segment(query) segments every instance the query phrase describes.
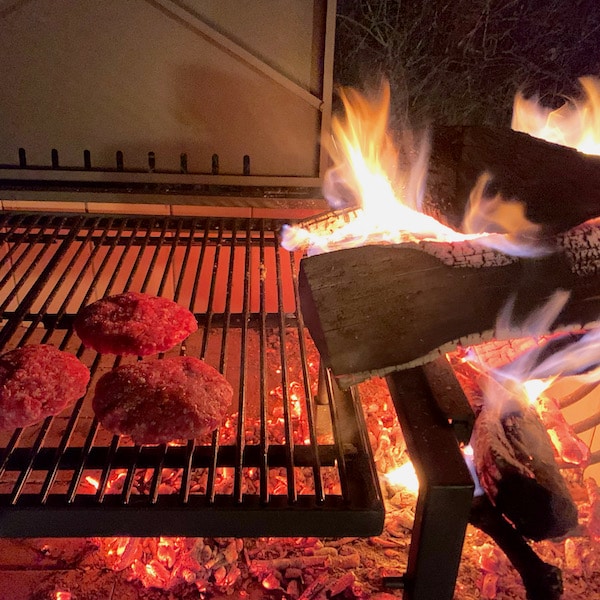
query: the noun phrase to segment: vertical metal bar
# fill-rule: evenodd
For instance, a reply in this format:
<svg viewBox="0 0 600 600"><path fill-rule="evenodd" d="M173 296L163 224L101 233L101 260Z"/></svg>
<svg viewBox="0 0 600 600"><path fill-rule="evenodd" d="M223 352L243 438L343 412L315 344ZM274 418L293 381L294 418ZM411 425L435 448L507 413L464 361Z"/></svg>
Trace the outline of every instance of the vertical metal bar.
<svg viewBox="0 0 600 600"><path fill-rule="evenodd" d="M146 293L151 278L155 270L157 260L164 243L168 227L168 222L166 219L162 224L162 229L158 240L154 248L150 262L147 266L145 276L142 284L140 290L142 293ZM138 256L140 259L147 246L145 245ZM130 278L128 285L129 286L135 273L133 273Z"/></svg>
<svg viewBox="0 0 600 600"><path fill-rule="evenodd" d="M182 228L182 220L178 219L176 222L175 233L173 237L169 239L170 250L165 263L163 272L157 293L158 296L162 296L165 288L168 277L173 261L176 250L179 244ZM177 301L177 297L175 297L173 301Z"/></svg>
<svg viewBox="0 0 600 600"><path fill-rule="evenodd" d="M251 233L250 220L246 220L246 232L244 266L243 300L241 334L241 346L239 388L238 401L238 421L236 437L236 456L234 486L234 498L237 503L241 503L243 499L243 487L242 482L243 474L245 443L246 396L247 366L248 326L250 315L250 285Z"/></svg>
<svg viewBox="0 0 600 600"><path fill-rule="evenodd" d="M184 504L188 502L189 498L193 460L195 449L195 440L188 440L186 448L186 455L185 464L182 476L181 493L181 499ZM202 238L200 254L194 278L194 284L192 288L192 293L190 301L190 310L194 311L199 279L204 262L208 242L210 233L210 226L211 222L209 218L205 224L204 232ZM203 335L208 335L205 330Z"/></svg>
<svg viewBox="0 0 600 600"><path fill-rule="evenodd" d="M95 497L98 503L102 503L106 494L109 481L109 478L113 463L119 444L119 436L115 434L112 438L107 457L100 476L98 489Z"/></svg>
<svg viewBox="0 0 600 600"><path fill-rule="evenodd" d="M228 268L228 274L224 312L224 320L219 365L220 372L225 375L227 363L228 336L231 320L231 305L233 282L233 278L235 262L235 242L237 235L237 230L238 224L236 219L232 226L231 233L230 254Z"/></svg>
<svg viewBox="0 0 600 600"><path fill-rule="evenodd" d="M211 281L210 285L204 334L202 342L201 355L201 359L205 358L214 311L214 301L220 253L223 237L223 223L221 222L218 227L218 233L215 251ZM219 447L219 431L218 429L212 433L211 452L211 463L209 466L207 482L207 497L212 504L215 498L215 484Z"/></svg>
<svg viewBox="0 0 600 600"><path fill-rule="evenodd" d="M287 362L286 341L286 322L283 303L283 290L281 261L279 243L278 245L277 235L273 235L275 259L279 324L279 334L280 354L282 385L282 398L284 413L286 466L288 498L291 502L297 502L297 492L295 483L294 456L294 444L293 433L290 410L289 381L289 374Z"/></svg>
<svg viewBox="0 0 600 600"><path fill-rule="evenodd" d="M305 398L305 407L307 418L312 459L312 467L315 490L315 495L317 503L323 503L325 498L324 494L321 470L321 464L318 449L316 426L310 377L307 358L304 323L302 313L300 309L300 304L296 258L295 254L291 252L290 256L294 291L295 309L303 381L303 390Z"/></svg>
<svg viewBox="0 0 600 600"><path fill-rule="evenodd" d="M24 148L20 148L18 149L19 163L19 167L22 168L26 168L27 164L26 152Z"/></svg>
<svg viewBox="0 0 600 600"><path fill-rule="evenodd" d="M435 402L430 386L422 369L414 368L395 372L387 376L387 381L410 456L418 476L420 485L406 573L404 597L408 600L452 600L473 496L474 484L463 459L451 426Z"/></svg>
<svg viewBox="0 0 600 600"><path fill-rule="evenodd" d="M221 223L218 228L217 240L215 247L215 253L213 261L213 265L208 300L206 315L206 322L203 334L200 356L200 358L204 360L206 354L209 338L209 334L212 324L212 320L214 316L214 300L216 288L216 283L220 253L222 245L223 233L223 227Z"/></svg>
<svg viewBox="0 0 600 600"><path fill-rule="evenodd" d="M259 314L260 318L259 339L260 397L260 470L259 474L260 480L260 499L262 503L268 503L270 494L268 486L269 478L269 462L268 458L269 444L267 429L268 412L267 397L268 392L266 383L267 373L266 346L266 295L265 234L264 220L260 219L259 253Z"/></svg>
<svg viewBox="0 0 600 600"><path fill-rule="evenodd" d="M336 459L342 497L347 500L349 497L349 490L347 472L342 436L340 431L338 414L336 400L336 393L342 393L334 381L330 372L328 369L324 369L324 375L328 398L328 405L330 413L332 431L334 439L334 447L336 455Z"/></svg>
<svg viewBox="0 0 600 600"><path fill-rule="evenodd" d="M188 240L183 259L181 264L180 271L174 293L174 301L179 302L184 279L187 272L187 265L188 265L194 240L196 227L196 221L192 220L188 229ZM189 310L193 312L193 305L188 306Z"/></svg>
<svg viewBox="0 0 600 600"><path fill-rule="evenodd" d="M135 473L141 452L141 445L135 444L133 457L129 466L128 465L127 473L124 484L121 494L121 502L124 504L128 504L130 500L131 495L135 476Z"/></svg>

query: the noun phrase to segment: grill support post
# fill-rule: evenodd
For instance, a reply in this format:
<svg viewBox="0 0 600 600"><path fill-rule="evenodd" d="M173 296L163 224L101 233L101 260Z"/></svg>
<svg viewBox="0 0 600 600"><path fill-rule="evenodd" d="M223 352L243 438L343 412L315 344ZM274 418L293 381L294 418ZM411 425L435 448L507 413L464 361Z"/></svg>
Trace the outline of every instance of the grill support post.
<svg viewBox="0 0 600 600"><path fill-rule="evenodd" d="M420 483L403 594L404 600L452 600L474 491L474 484L459 448L452 426L436 402L435 395L423 369L420 367L401 371L396 371L387 376L387 382L409 452Z"/></svg>

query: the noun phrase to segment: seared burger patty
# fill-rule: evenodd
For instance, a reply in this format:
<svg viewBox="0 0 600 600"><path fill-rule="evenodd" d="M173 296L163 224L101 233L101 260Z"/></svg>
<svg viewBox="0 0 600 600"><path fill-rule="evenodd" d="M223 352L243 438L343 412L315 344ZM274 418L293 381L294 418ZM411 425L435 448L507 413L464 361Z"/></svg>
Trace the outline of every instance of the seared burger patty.
<svg viewBox="0 0 600 600"><path fill-rule="evenodd" d="M24 427L37 423L51 415L55 415L84 395L90 379L90 371L74 355L60 350L51 345L35 344L15 349L0 356L0 429L10 429Z"/></svg>
<svg viewBox="0 0 600 600"><path fill-rule="evenodd" d="M80 311L75 320L74 326L77 334L85 345L100 353L144 356L166 351L185 339L193 332L197 330L197 322L190 311L169 299L136 292L128 292L121 294L105 297L89 305Z"/></svg>
<svg viewBox="0 0 600 600"><path fill-rule="evenodd" d="M200 437L215 430L221 423L231 404L233 392L232 387L218 371L201 360L193 357L175 357L162 360L154 359L121 366L105 374L98 380L92 405L96 416L105 428L114 433L129 435L137 444L152 444L165 443L175 439L188 439Z"/></svg>

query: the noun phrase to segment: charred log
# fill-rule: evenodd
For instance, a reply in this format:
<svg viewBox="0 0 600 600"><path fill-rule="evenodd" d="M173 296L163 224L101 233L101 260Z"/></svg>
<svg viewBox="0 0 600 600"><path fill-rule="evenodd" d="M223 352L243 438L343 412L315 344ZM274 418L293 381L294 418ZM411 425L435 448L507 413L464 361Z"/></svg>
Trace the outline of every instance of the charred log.
<svg viewBox="0 0 600 600"><path fill-rule="evenodd" d="M598 319L600 312L597 277L593 274L581 275L575 273L564 254L558 253L542 259L519 260L503 266L470 269L451 267L427 252L404 246L364 246L305 258L301 261L299 279L301 306L305 321L325 363L332 369L342 388L375 375L384 375L397 369L423 364L459 345L471 345L493 337L496 317L509 298L515 296L514 319L519 322L544 303L555 290L562 289L571 291L570 299L555 323L555 328L578 329ZM524 332L512 331L510 337L518 337ZM455 256L460 244L448 252Z"/></svg>
<svg viewBox="0 0 600 600"><path fill-rule="evenodd" d="M547 232L559 233L600 215L600 158L583 154L573 149L544 141L509 129L481 127L437 127L433 133L432 154L430 164L428 202L430 212L445 219L448 224L460 226L470 193L480 175L487 170L493 178L488 191L492 194L499 193L507 199L516 199L526 204L526 215L531 221L542 225Z"/></svg>
<svg viewBox="0 0 600 600"><path fill-rule="evenodd" d="M476 419L471 440L476 469L481 485L498 511L504 515L525 538L539 540L563 536L577 526L577 509L556 463L551 440L534 410L528 407L518 409L499 415L497 409L486 405Z"/></svg>

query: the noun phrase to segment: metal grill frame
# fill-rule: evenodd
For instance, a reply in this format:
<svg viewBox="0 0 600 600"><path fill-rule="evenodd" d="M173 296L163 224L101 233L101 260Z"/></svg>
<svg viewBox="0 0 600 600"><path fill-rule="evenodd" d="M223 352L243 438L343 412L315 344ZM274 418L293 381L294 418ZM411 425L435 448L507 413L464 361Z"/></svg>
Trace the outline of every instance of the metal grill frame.
<svg viewBox="0 0 600 600"><path fill-rule="evenodd" d="M311 395L303 319L299 311L296 271L297 256L279 251L278 232L284 221L269 219L161 217L36 213L7 211L0 213L0 245L5 261L12 257L14 264L0 277L0 318L0 351L27 342L32 332L43 330L43 340L58 332L64 333L62 348L72 339L73 311L67 310L72 299L68 294L58 310L51 310L55 290L69 277L73 282L71 291L86 285L85 305L102 277L107 280L106 293L126 291L114 288L118 272L104 273L102 266L92 273L91 262L102 247L108 253L118 247L124 253L135 246L169 248L165 271L172 267L177 246L186 248L173 291L177 302L184 272L194 269L199 273L208 247L214 246L214 262L206 311L194 312L203 335L199 358L203 358L211 329L221 331L220 371L225 369L228 332L240 328L241 346L238 404L239 424L244 422L247 337L251 330L258 334L260 351L260 444L245 444L243 427L238 427L235 445L220 446L218 432L213 435L211 445L200 445L191 440L184 446L122 446L117 435L108 446L96 446L94 439L100 426L94 418L84 444L74 444L71 438L87 395L75 404L59 443L48 446L45 442L54 417L45 420L31 443L23 444L24 430L16 430L0 448L0 486L8 474L18 475L10 493L0 493L0 537L154 536L163 535L256 537L267 536L374 536L383 530L384 507L358 394L354 389L342 392L327 376L328 415L334 436L333 444L317 444L314 399ZM269 442L266 418L267 387L265 378L267 328L278 335L281 356L285 444ZM297 331L310 444L293 443L286 363L286 336ZM228 291L233 277L234 246L244 246L244 295L242 312L232 313L229 291L222 311L213 305L219 251L231 246ZM160 476L164 468L183 469L181 488L176 494L159 493ZM273 495L268 492L268 469L283 466L287 475L287 495ZM295 467L310 467L314 476L314 494L297 494L294 478ZM256 311L250 303L250 256L255 252L259 259L259 307ZM217 494L214 487L216 470L225 467L234 469L233 494ZM97 494L77 493L84 471L92 468L102 472ZM152 469L150 493L142 495L131 493L136 469ZM259 494L242 493L243 469L251 467L260 469ZM321 468L337 468L341 494L328 494L323 490ZM194 468L208 469L206 494L190 493L190 476ZM106 494L106 483L112 469L128 470L121 493ZM149 264L140 264L141 248L127 281L146 268L142 289L156 269L157 249ZM286 269L292 273L294 309L285 305L283 292ZM73 471L67 493L54 493L53 487L58 475ZM32 472L43 472L44 480L38 493L25 493ZM82 269L76 273L81 255L68 256L74 243L91 251ZM277 309L268 309L266 299L268 281L276 286ZM34 273L40 251L52 253L40 274ZM264 270L265 252L273 253L276 273ZM191 265L189 247L200 245L199 265ZM164 292L167 275L162 275L157 294ZM93 375L100 361L99 354L90 366ZM17 265L21 270L21 279L14 279ZM197 289L193 289L191 303L193 308Z"/></svg>

